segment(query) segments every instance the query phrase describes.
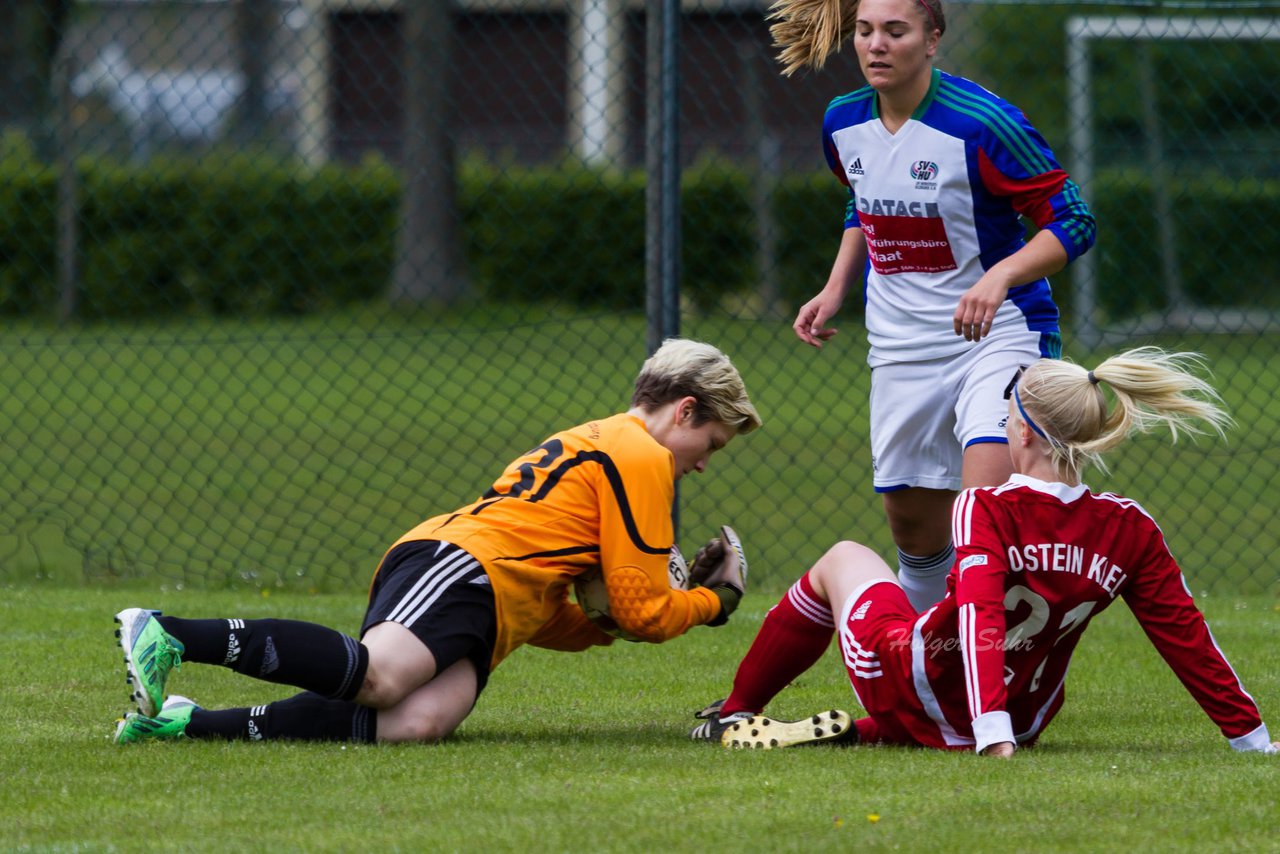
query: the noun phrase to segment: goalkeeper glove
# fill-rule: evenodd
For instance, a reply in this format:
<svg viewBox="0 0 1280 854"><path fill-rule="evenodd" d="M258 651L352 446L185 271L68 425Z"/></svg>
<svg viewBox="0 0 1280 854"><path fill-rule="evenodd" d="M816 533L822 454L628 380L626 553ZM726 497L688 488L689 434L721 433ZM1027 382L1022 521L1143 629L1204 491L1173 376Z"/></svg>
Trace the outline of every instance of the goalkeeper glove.
<svg viewBox="0 0 1280 854"><path fill-rule="evenodd" d="M721 613L707 624L715 626L723 625L739 603L745 590L747 564L740 539L730 526L722 526L721 536L711 540L696 553L693 563L689 567L691 580L700 585L711 589L721 602Z"/></svg>

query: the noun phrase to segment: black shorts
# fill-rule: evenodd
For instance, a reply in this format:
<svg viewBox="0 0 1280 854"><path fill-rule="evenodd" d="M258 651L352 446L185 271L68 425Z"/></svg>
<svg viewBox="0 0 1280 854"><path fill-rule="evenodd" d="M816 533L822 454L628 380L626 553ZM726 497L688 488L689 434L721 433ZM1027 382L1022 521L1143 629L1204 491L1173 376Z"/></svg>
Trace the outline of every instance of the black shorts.
<svg viewBox="0 0 1280 854"><path fill-rule="evenodd" d="M396 546L385 557L375 577L361 631L361 636L377 623L394 622L410 630L434 655L439 673L463 658L471 659L477 674L477 696L487 683L496 637L496 612L492 586L481 564L462 548L440 541L411 541Z"/></svg>

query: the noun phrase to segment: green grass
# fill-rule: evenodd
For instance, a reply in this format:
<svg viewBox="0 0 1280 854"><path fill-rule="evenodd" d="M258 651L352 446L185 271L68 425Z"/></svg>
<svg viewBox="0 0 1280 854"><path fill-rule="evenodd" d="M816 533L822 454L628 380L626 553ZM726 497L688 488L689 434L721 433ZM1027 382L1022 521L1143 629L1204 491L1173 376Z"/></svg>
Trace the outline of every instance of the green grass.
<svg viewBox="0 0 1280 854"><path fill-rule="evenodd" d="M400 316L371 312L268 321L195 320L153 326L7 327L0 335L0 443L0 580L108 583L340 592L362 585L385 546L422 519L474 500L509 460L560 427L623 409L645 345L644 321L638 317L485 305L436 316ZM701 475L681 485L682 544L692 549L724 521L746 534L760 579L789 579L839 537L851 537L892 553L879 499L870 489L866 402L869 379L861 330L852 319L821 353L796 342L787 322L715 317L685 317L682 334L715 342L735 358L765 419L765 430L736 441ZM1205 352L1238 426L1225 441L1170 444L1163 438L1138 441L1112 457L1114 475L1090 474L1088 483L1139 498L1160 521L1195 590L1280 595L1273 555L1280 550L1280 527L1272 522L1280 494L1280 337L1240 335L1156 342Z"/></svg>
<svg viewBox="0 0 1280 854"><path fill-rule="evenodd" d="M363 746L334 744L170 743L115 748L107 739L128 697L110 615L128 605L150 605L188 616L288 616L355 630L364 607L357 595L192 591L153 593L24 585L5 588L0 605L0 640L6 653L0 669L0 776L0 850L74 851L275 850L583 851L836 850L1082 851L1087 850L1236 851L1275 850L1277 757L1235 754L1157 656L1121 604L1098 619L1081 644L1068 679L1068 703L1039 746L1005 763L974 756L895 748L820 749L736 754L683 740L694 709L721 695L777 591L753 590L727 628L698 630L661 648L627 644L571 655L523 648L496 671L476 710L451 741L441 745ZM1280 677L1274 666L1280 623L1271 598L1216 596L1201 601L1217 639L1274 726ZM171 688L211 707L254 704L289 693L217 668L188 664L172 677ZM781 696L770 710L784 718L835 705L857 710L836 655L832 653Z"/></svg>

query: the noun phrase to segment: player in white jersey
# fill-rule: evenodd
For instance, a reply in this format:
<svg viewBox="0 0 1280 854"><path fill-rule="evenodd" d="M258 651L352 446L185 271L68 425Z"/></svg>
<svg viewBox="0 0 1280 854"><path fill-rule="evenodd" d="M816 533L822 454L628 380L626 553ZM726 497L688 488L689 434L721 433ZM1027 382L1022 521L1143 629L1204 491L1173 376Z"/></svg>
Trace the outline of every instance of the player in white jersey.
<svg viewBox="0 0 1280 854"><path fill-rule="evenodd" d="M952 517L957 553L943 599L920 614L911 606L891 569L870 550L851 542L838 543L772 608L737 672L731 696L699 713L706 719L691 735L731 746L770 747L835 740L906 744L1011 757L1017 747L1034 744L1064 702L1064 681L1072 653L1092 618L1122 597L1157 650L1235 750L1277 752L1257 708L1212 636L1156 523L1136 502L1116 495L1091 493L1080 481L1081 469L1134 432L1160 426L1197 432L1200 422L1218 431L1229 421L1210 386L1187 370L1194 358L1142 347L1105 361L1092 371L1054 358L1037 361L1016 382L1008 409L1007 431L1015 473L1004 485L964 490L956 502ZM819 659L837 633L849 680L868 716L856 721L836 709L799 722L776 722L759 714L776 694ZM1112 389L1117 402L1110 412L1099 383Z"/></svg>
<svg viewBox="0 0 1280 854"><path fill-rule="evenodd" d="M936 70L931 64L946 24L940 0L781 0L773 6L774 32L787 73L802 65L818 66L850 34L868 86L831 101L824 118L824 148L828 165L850 192L841 246L824 289L799 310L793 328L799 339L817 348L837 332L829 324L856 283L865 281L865 317L870 347L873 486L881 495L899 557L899 574L912 602L919 608L938 599L954 555L947 519L958 488L1004 483L1011 470L1003 430L1004 409L1013 375L1038 358L1061 356L1059 315L1046 278L1091 247L1096 225L1077 188L1020 110L974 83ZM1024 218L1040 230L1024 241Z"/></svg>

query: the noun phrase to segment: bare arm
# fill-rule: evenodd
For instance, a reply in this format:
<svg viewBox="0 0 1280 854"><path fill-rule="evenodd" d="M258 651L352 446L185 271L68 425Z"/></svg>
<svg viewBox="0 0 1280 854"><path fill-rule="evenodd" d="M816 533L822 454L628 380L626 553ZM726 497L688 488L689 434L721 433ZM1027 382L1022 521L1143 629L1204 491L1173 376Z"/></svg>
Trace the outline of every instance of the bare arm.
<svg viewBox="0 0 1280 854"><path fill-rule="evenodd" d="M851 286L861 276L867 262L867 244L861 228L850 228L845 230L837 256L826 284L819 294L802 306L793 325L793 330L800 340L818 349L839 330L827 326L828 321L838 312Z"/></svg>

